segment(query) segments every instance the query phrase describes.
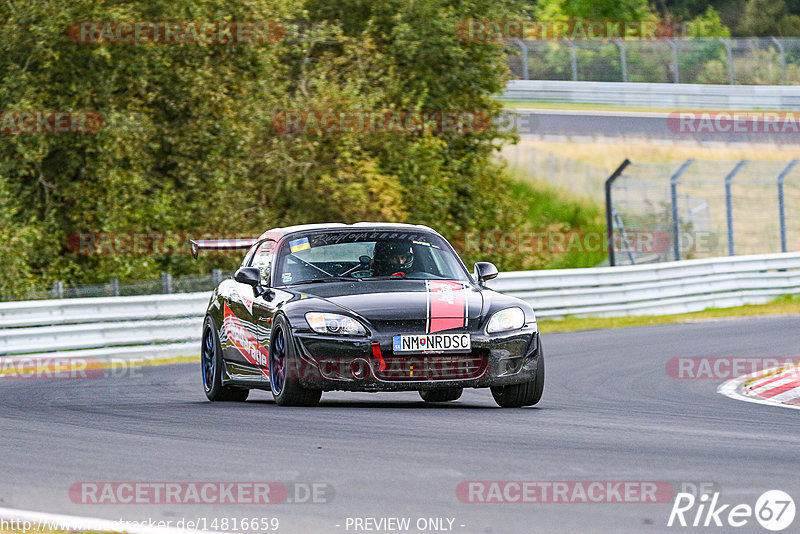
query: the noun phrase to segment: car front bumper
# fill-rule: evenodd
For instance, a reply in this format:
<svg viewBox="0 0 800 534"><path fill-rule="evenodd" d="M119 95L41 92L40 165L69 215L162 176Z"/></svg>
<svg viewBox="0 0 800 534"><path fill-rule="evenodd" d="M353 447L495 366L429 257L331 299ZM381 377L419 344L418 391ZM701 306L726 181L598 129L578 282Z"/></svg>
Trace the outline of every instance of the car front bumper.
<svg viewBox="0 0 800 534"><path fill-rule="evenodd" d="M533 380L538 366L540 350L539 333L535 327L527 327L513 332L494 334L471 334L471 353L409 354L392 352L392 335L377 335L367 338L344 338L340 336L324 336L307 332L295 332L297 365L294 369L302 386L321 390L368 391L397 391L460 387L476 388L516 384Z"/></svg>

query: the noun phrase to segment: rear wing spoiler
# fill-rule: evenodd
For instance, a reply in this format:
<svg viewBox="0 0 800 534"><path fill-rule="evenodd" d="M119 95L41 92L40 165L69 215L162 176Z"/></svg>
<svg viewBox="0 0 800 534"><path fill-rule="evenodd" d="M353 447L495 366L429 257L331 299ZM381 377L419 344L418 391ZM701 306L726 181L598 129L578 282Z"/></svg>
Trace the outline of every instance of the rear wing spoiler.
<svg viewBox="0 0 800 534"><path fill-rule="evenodd" d="M257 242L257 238L250 238L248 239L227 239L205 240L191 240L190 243L192 256L197 260L200 250L214 250L218 251L223 250L236 250L240 249L245 250L250 248Z"/></svg>

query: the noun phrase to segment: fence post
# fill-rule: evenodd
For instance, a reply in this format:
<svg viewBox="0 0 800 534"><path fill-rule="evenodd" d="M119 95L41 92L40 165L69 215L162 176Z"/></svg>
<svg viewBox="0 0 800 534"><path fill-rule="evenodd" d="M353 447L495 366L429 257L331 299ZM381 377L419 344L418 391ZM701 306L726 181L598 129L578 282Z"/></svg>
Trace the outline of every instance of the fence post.
<svg viewBox="0 0 800 534"><path fill-rule="evenodd" d="M570 38L565 38L564 41L569 45L570 49L570 55L572 75L572 81L578 81L577 58L576 51L576 47Z"/></svg>
<svg viewBox="0 0 800 534"><path fill-rule="evenodd" d="M169 273L162 273L162 293L167 294L171 294L173 289L172 286L172 275Z"/></svg>
<svg viewBox="0 0 800 534"><path fill-rule="evenodd" d="M786 225L785 213L784 182L785 178L800 160L798 159L793 159L779 175L777 179L779 208L780 228L781 250L783 253L787 252Z"/></svg>
<svg viewBox="0 0 800 534"><path fill-rule="evenodd" d="M678 203L677 192L677 187L679 178L695 160L693 158L685 161L676 172L670 177L670 182L672 217L673 248L675 261L680 261L679 225Z"/></svg>
<svg viewBox="0 0 800 534"><path fill-rule="evenodd" d="M620 56L622 75L622 81L627 82L628 80L626 50L623 43L618 39L614 37L613 42L620 48Z"/></svg>
<svg viewBox="0 0 800 534"><path fill-rule="evenodd" d="M673 83L680 83L679 79L679 75L678 52L677 44L674 39L667 39L666 41L672 50L673 72Z"/></svg>
<svg viewBox="0 0 800 534"><path fill-rule="evenodd" d="M111 296L120 296L119 281L117 278L111 278L109 281L110 288L110 292Z"/></svg>
<svg viewBox="0 0 800 534"><path fill-rule="evenodd" d="M61 299L64 297L63 281L59 280L53 281L52 292L54 297Z"/></svg>
<svg viewBox="0 0 800 534"><path fill-rule="evenodd" d="M738 162L734 168L725 178L726 210L727 220L728 242L729 256L734 256L734 242L733 225L732 202L732 179L747 162L747 159L743 159Z"/></svg>
<svg viewBox="0 0 800 534"><path fill-rule="evenodd" d="M780 81L781 85L787 85L786 59L785 52L784 48L782 44L776 37L772 36L771 39L779 49L780 57L781 70Z"/></svg>
<svg viewBox="0 0 800 534"><path fill-rule="evenodd" d="M222 273L221 269L213 269L212 272L212 277L213 283L215 287L221 283L222 279Z"/></svg>
<svg viewBox="0 0 800 534"><path fill-rule="evenodd" d="M523 40L518 39L514 41L519 47L521 51L522 55L522 72L523 80L529 80L528 63L528 49Z"/></svg>
<svg viewBox="0 0 800 534"><path fill-rule="evenodd" d="M727 53L727 66L729 81L729 85L735 85L735 75L733 61L732 49L729 42L725 38L719 37L719 41L722 42L726 49Z"/></svg>
<svg viewBox="0 0 800 534"><path fill-rule="evenodd" d="M605 194L606 214L607 234L608 244L609 262L610 266L615 266L615 264L613 230L613 216L612 211L613 207L612 200L612 187L614 182L622 173L627 166L631 163L627 157L605 182Z"/></svg>

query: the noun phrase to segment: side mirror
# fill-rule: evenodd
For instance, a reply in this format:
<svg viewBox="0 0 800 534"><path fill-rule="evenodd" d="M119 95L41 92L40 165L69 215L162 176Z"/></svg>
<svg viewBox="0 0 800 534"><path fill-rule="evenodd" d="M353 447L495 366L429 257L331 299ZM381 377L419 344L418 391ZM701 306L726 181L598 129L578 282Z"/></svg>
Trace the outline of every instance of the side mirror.
<svg viewBox="0 0 800 534"><path fill-rule="evenodd" d="M489 262L476 262L474 265L474 270L476 275L478 279L479 284L482 285L487 281L495 278L498 274L498 270L495 265Z"/></svg>
<svg viewBox="0 0 800 534"><path fill-rule="evenodd" d="M252 286L252 287L256 288L260 285L261 279L261 274L259 268L255 267L243 267L235 271L234 278L237 282Z"/></svg>

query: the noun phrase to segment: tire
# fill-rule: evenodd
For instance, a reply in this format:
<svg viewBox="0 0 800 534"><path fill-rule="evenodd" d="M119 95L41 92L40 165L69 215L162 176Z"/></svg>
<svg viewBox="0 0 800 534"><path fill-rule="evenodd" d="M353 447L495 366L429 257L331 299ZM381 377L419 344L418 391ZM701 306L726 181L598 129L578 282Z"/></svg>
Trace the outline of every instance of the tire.
<svg viewBox="0 0 800 534"><path fill-rule="evenodd" d="M441 388L443 389L423 390L419 391L422 400L428 403L443 402L454 401L460 398L463 392L463 388Z"/></svg>
<svg viewBox="0 0 800 534"><path fill-rule="evenodd" d="M283 315L276 317L272 331L269 352L269 371L271 388L276 403L280 406L314 406L319 403L322 393L320 389L312 389L301 386L298 379L300 366L295 350L295 345L288 322Z"/></svg>
<svg viewBox="0 0 800 534"><path fill-rule="evenodd" d="M500 407L508 408L528 406L536 405L540 400L543 394L545 377L545 363L543 351L540 340L539 351L539 356L536 374L534 380L518 384L505 386L496 386L490 388L495 401Z"/></svg>
<svg viewBox="0 0 800 534"><path fill-rule="evenodd" d="M204 322L203 339L201 350L201 369L204 388L207 398L211 401L222 401L241 402L246 400L249 394L249 389L235 388L222 385L222 370L224 365L218 331L211 316L207 316Z"/></svg>

